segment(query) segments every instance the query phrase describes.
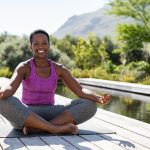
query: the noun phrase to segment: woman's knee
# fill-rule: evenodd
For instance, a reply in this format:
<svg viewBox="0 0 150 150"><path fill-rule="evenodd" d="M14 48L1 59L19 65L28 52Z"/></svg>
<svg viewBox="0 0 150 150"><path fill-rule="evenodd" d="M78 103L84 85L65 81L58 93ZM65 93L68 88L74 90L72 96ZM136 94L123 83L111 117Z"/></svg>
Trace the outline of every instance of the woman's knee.
<svg viewBox="0 0 150 150"><path fill-rule="evenodd" d="M24 121L27 117L31 111L23 104L22 104L18 98L11 96L13 97L9 97L4 100L1 100L0 103L0 114L4 117L16 128L22 128L22 127L24 123Z"/></svg>
<svg viewBox="0 0 150 150"><path fill-rule="evenodd" d="M97 110L97 106L95 102L91 100L85 99L81 99L83 102L85 106L85 109L87 109L89 113L91 116L91 117L94 116Z"/></svg>
<svg viewBox="0 0 150 150"><path fill-rule="evenodd" d="M86 99L80 99L73 101L74 105L75 106L70 109L69 110L75 119L77 124L83 123L84 122L88 120L95 115L95 114L97 110L97 108L96 103L90 100Z"/></svg>
<svg viewBox="0 0 150 150"><path fill-rule="evenodd" d="M16 101L17 98L12 96L7 98L6 98L2 100L0 100L0 113L2 113L6 111L6 112L10 110L11 106L15 105Z"/></svg>

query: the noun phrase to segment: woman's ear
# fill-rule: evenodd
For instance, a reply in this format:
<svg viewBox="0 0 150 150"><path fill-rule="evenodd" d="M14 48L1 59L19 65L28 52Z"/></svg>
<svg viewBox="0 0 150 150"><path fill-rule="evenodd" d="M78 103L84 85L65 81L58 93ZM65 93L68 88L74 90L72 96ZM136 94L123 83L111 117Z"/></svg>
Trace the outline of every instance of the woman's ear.
<svg viewBox="0 0 150 150"><path fill-rule="evenodd" d="M29 47L32 52L33 50L32 49L32 45L30 44L29 43Z"/></svg>

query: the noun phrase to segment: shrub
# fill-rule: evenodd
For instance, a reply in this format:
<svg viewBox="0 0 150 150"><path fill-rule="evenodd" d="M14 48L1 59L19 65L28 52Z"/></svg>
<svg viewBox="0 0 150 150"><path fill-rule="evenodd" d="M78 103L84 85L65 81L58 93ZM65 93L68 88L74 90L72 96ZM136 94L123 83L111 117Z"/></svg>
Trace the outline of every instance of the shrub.
<svg viewBox="0 0 150 150"><path fill-rule="evenodd" d="M12 75L12 73L8 67L4 67L0 69L0 77L5 77L10 78Z"/></svg>
<svg viewBox="0 0 150 150"><path fill-rule="evenodd" d="M146 76L141 82L138 82L139 84L150 85L150 76Z"/></svg>

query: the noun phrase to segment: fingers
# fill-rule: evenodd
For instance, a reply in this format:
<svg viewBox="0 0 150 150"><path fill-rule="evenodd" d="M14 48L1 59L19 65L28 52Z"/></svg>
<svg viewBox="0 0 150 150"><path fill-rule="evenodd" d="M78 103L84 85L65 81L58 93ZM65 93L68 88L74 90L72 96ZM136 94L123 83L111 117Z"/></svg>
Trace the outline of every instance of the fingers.
<svg viewBox="0 0 150 150"><path fill-rule="evenodd" d="M109 94L105 94L103 95L104 99L109 100L111 99L111 96Z"/></svg>
<svg viewBox="0 0 150 150"><path fill-rule="evenodd" d="M72 133L73 134L77 134L78 132L78 128L77 125Z"/></svg>
<svg viewBox="0 0 150 150"><path fill-rule="evenodd" d="M0 101L2 99L4 95L3 93L4 92L0 90Z"/></svg>
<svg viewBox="0 0 150 150"><path fill-rule="evenodd" d="M27 135L28 133L28 128L26 127L24 127L23 130L22 130L24 135Z"/></svg>
<svg viewBox="0 0 150 150"><path fill-rule="evenodd" d="M100 104L106 104L111 100L111 96L109 94L105 94L101 96L98 101Z"/></svg>

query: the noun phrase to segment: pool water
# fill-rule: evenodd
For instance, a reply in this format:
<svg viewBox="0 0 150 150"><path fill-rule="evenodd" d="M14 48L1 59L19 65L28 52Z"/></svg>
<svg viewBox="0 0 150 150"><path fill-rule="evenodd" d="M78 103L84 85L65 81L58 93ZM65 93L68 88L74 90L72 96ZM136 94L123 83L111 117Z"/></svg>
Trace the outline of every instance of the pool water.
<svg viewBox="0 0 150 150"><path fill-rule="evenodd" d="M143 95L131 93L114 90L107 89L88 86L84 86L84 87L93 91L96 93L102 95L100 94L106 93L110 94L112 97L111 101L106 105L98 105L98 107L103 109L106 110L132 118L145 122L150 123L150 96ZM57 89L56 92L57 94L70 98L74 99L78 97L73 93L66 87L64 85L60 84Z"/></svg>

